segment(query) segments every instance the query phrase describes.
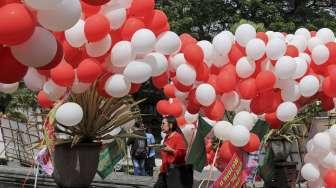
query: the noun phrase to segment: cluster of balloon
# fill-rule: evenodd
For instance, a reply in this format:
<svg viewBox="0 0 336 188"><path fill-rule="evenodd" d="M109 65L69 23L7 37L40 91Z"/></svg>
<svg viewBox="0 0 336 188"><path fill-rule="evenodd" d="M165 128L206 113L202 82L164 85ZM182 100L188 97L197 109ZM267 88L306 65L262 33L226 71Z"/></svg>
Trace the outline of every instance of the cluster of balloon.
<svg viewBox="0 0 336 188"><path fill-rule="evenodd" d="M303 178L307 180L309 184L309 187L321 187L332 188L336 187L336 154L335 156L336 149L335 145L336 135L336 125L334 125L329 128L323 132L317 133L312 139L308 141L306 146L308 153L305 155L304 160L305 163L301 170L301 174Z"/></svg>

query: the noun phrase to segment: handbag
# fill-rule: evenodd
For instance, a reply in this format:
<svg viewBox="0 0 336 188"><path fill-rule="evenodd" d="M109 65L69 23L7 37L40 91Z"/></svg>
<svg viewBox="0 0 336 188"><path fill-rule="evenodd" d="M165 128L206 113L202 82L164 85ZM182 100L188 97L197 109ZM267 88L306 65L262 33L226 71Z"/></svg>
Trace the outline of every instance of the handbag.
<svg viewBox="0 0 336 188"><path fill-rule="evenodd" d="M192 188L193 184L193 166L190 164L185 164L183 165L170 165L167 172L166 176L167 188Z"/></svg>

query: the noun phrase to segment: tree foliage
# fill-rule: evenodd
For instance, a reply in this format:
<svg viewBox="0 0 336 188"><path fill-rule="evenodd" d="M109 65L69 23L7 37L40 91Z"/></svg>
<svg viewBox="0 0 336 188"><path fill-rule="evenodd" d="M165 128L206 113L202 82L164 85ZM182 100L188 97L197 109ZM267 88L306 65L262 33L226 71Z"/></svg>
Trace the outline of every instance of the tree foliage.
<svg viewBox="0 0 336 188"><path fill-rule="evenodd" d="M157 8L164 10L169 18L170 25L172 30L180 34L185 32L193 34L197 39L210 40L216 34L224 30L228 30L243 19L259 24L263 24L264 28L267 30L292 33L297 29L301 27L305 27L310 30L317 30L323 27L327 27L335 31L336 29L336 23L335 12L336 4L334 1L300 0L157 0Z"/></svg>

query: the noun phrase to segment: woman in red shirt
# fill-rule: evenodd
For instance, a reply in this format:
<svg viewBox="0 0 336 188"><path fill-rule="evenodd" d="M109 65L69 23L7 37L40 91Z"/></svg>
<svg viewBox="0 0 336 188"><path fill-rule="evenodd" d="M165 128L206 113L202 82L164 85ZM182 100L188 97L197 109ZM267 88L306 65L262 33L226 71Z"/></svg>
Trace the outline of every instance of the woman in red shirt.
<svg viewBox="0 0 336 188"><path fill-rule="evenodd" d="M187 146L183 135L181 131L177 125L176 121L174 117L167 117L162 120L162 124L161 126L162 132L166 134L163 144L164 144L164 148L162 148L160 153L162 160L162 165L160 169L159 179L158 180L154 187L157 188L166 188L167 186L166 176L169 168L174 166L185 165L185 161Z"/></svg>

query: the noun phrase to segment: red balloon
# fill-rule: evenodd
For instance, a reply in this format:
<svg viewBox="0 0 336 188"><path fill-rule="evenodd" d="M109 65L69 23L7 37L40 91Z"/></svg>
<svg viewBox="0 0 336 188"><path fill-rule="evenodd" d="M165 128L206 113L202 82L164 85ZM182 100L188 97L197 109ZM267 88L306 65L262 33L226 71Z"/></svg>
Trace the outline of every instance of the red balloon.
<svg viewBox="0 0 336 188"><path fill-rule="evenodd" d="M189 113L194 114L198 113L200 109L200 105L195 104L191 102L188 103L186 108Z"/></svg>
<svg viewBox="0 0 336 188"><path fill-rule="evenodd" d="M169 108L170 104L169 103L167 100L161 100L156 104L156 108L157 112L161 114L162 115L169 115Z"/></svg>
<svg viewBox="0 0 336 188"><path fill-rule="evenodd" d="M196 106L200 106L200 105L197 99L196 98L196 88L194 88L191 90L190 91L187 98L190 103L196 105Z"/></svg>
<svg viewBox="0 0 336 188"><path fill-rule="evenodd" d="M317 97L320 101L321 99L321 105L324 111L329 111L335 108L335 104L334 103L333 98L329 97L322 92L319 92L317 95Z"/></svg>
<svg viewBox="0 0 336 188"><path fill-rule="evenodd" d="M250 135L249 142L243 147L241 148L246 152L254 152L258 150L260 145L260 140L258 136L256 134L252 133Z"/></svg>
<svg viewBox="0 0 336 188"><path fill-rule="evenodd" d="M73 66L73 68L77 68L79 64L83 59L83 53L85 50L81 48L75 48L69 45L67 41L66 40L64 41L63 42L64 58L66 61L67 62Z"/></svg>
<svg viewBox="0 0 336 188"><path fill-rule="evenodd" d="M188 45L183 49L184 56L188 63L194 66L195 68L199 66L203 63L204 59L204 54L202 50L202 48L195 44L192 43Z"/></svg>
<svg viewBox="0 0 336 188"><path fill-rule="evenodd" d="M93 42L101 40L110 32L110 25L108 20L105 16L100 14L96 14L96 15L91 16L85 20L84 31L86 37L88 41Z"/></svg>
<svg viewBox="0 0 336 188"><path fill-rule="evenodd" d="M162 33L170 30L170 26L168 22L165 26L159 29L153 30L154 33L157 37Z"/></svg>
<svg viewBox="0 0 336 188"><path fill-rule="evenodd" d="M21 80L25 75L28 69L28 67L22 64L15 59L12 54L10 48L6 47L0 51L0 83L3 83L8 84L17 82Z"/></svg>
<svg viewBox="0 0 336 188"><path fill-rule="evenodd" d="M110 35L112 39L112 47L117 43L121 41L122 41L121 30L119 29L117 30L111 30Z"/></svg>
<svg viewBox="0 0 336 188"><path fill-rule="evenodd" d="M193 85L187 86L184 85L177 80L175 76L173 79L174 86L175 84L176 89L182 92L187 92L192 89Z"/></svg>
<svg viewBox="0 0 336 188"><path fill-rule="evenodd" d="M153 84L156 88L161 89L163 88L168 84L169 80L169 76L168 72L164 72L164 73L158 76L154 77L152 77L152 82Z"/></svg>
<svg viewBox="0 0 336 188"><path fill-rule="evenodd" d="M184 117L183 115L181 116L176 118L177 124L180 128L181 127L185 125L186 123L187 125L187 122Z"/></svg>
<svg viewBox="0 0 336 188"><path fill-rule="evenodd" d="M155 1L153 0L133 0L130 8L129 9L129 14L132 16L142 17L147 15L151 13L154 9L155 5Z"/></svg>
<svg viewBox="0 0 336 188"><path fill-rule="evenodd" d="M86 3L83 1L81 1L82 12L84 12L85 16L85 18L89 17L96 14L100 11L101 7L99 6L89 5L91 4Z"/></svg>
<svg viewBox="0 0 336 188"><path fill-rule="evenodd" d="M216 91L216 93L222 93L218 90L217 85L217 76L215 75L210 75L208 80L207 83L208 83L214 87Z"/></svg>
<svg viewBox="0 0 336 188"><path fill-rule="evenodd" d="M229 162L234 154L236 153L236 149L230 142L230 141L225 140L227 141L224 141L219 150L219 154L221 159L226 162Z"/></svg>
<svg viewBox="0 0 336 188"><path fill-rule="evenodd" d="M0 8L0 44L11 45L16 45L22 43L31 37L34 31L36 25L36 21L35 19L30 12L23 4L19 3L10 3L12 4L7 4L1 7Z"/></svg>
<svg viewBox="0 0 336 188"><path fill-rule="evenodd" d="M50 74L51 78L54 82L55 83L60 86L69 87L72 85L75 79L75 72L72 66L69 64L65 62L61 62L60 64L55 67L56 68L51 69Z"/></svg>
<svg viewBox="0 0 336 188"><path fill-rule="evenodd" d="M171 98L175 97L175 86L172 84L166 84L164 87L164 92L165 96Z"/></svg>
<svg viewBox="0 0 336 188"><path fill-rule="evenodd" d="M47 96L43 90L39 91L39 92L37 96L37 101L39 105L43 108L52 108L54 106L54 102L48 99Z"/></svg>
<svg viewBox="0 0 336 188"><path fill-rule="evenodd" d="M210 69L210 74L217 75L220 73L221 70L222 69L214 65L212 65Z"/></svg>
<svg viewBox="0 0 336 188"><path fill-rule="evenodd" d="M256 38L258 38L264 41L266 45L268 42L268 37L265 32L257 32Z"/></svg>
<svg viewBox="0 0 336 188"><path fill-rule="evenodd" d="M154 30L159 30L163 28L167 25L168 21L168 19L166 15L163 11L159 10L155 10L145 19L145 23L148 29L149 28L151 30L156 31Z"/></svg>
<svg viewBox="0 0 336 188"><path fill-rule="evenodd" d="M121 29L121 35L123 40L130 40L133 35L136 31L145 27L144 22L139 19L135 18L128 18L125 22Z"/></svg>
<svg viewBox="0 0 336 188"><path fill-rule="evenodd" d="M252 99L257 95L257 91L256 82L254 78L248 78L250 79L243 80L243 81L239 83L239 93L242 99L247 99L245 100Z"/></svg>
<svg viewBox="0 0 336 188"><path fill-rule="evenodd" d="M328 71L327 70L328 64L325 63L321 65L316 65L314 61L313 63L313 59L312 62L309 64L311 69L312 69L314 73L319 74L326 76L328 75ZM307 74L312 74L308 72L307 72Z"/></svg>
<svg viewBox="0 0 336 188"><path fill-rule="evenodd" d="M282 123L276 116L275 112L273 113L266 113L265 116L265 120L269 125L272 129L277 129L281 128L281 123Z"/></svg>
<svg viewBox="0 0 336 188"><path fill-rule="evenodd" d="M236 88L237 82L237 76L235 72L232 72L228 70L222 70L217 77L216 84L218 85L214 88L217 88L219 92L223 93L225 92L229 92Z"/></svg>
<svg viewBox="0 0 336 188"><path fill-rule="evenodd" d="M329 97L336 97L336 83L334 82L332 82L332 80L330 76L329 76L325 78L322 85L323 90L324 94L328 96Z"/></svg>
<svg viewBox="0 0 336 188"><path fill-rule="evenodd" d="M95 81L101 74L103 71L98 61L94 59L90 58L82 61L77 68L77 77L80 82L87 83L91 83Z"/></svg>
<svg viewBox="0 0 336 188"><path fill-rule="evenodd" d="M133 94L139 91L141 87L141 84L139 84L131 83L131 85L130 92L128 93Z"/></svg>
<svg viewBox="0 0 336 188"><path fill-rule="evenodd" d="M259 92L267 91L268 90L273 88L275 84L276 80L276 78L273 72L269 71L263 71L259 73L256 78L256 85Z"/></svg>
<svg viewBox="0 0 336 188"><path fill-rule="evenodd" d="M264 113L264 106L263 106L265 102L264 101L260 96L258 96L254 98L251 101L250 106L250 110L254 113L258 115L260 115Z"/></svg>
<svg viewBox="0 0 336 188"><path fill-rule="evenodd" d="M199 67L197 67L196 71L197 75L196 73L197 77L196 78L197 81L202 81L204 82L208 80L209 78L209 69L207 65L208 64L202 63L201 63Z"/></svg>
<svg viewBox="0 0 336 188"><path fill-rule="evenodd" d="M293 57L298 57L299 55L299 50L293 45L288 45L287 48L285 55Z"/></svg>
<svg viewBox="0 0 336 188"><path fill-rule="evenodd" d="M106 73L99 79L98 84L96 88L97 91L100 96L108 98L112 98L112 96L111 96L106 92L105 87L106 81L113 75L110 73Z"/></svg>
<svg viewBox="0 0 336 188"><path fill-rule="evenodd" d="M81 0L84 2L90 5L97 6L105 4L111 0Z"/></svg>
<svg viewBox="0 0 336 188"><path fill-rule="evenodd" d="M184 33L180 35L180 39L182 43L182 45L180 51L183 52L186 46L190 44L196 44L197 42L198 41L189 34L185 33Z"/></svg>
<svg viewBox="0 0 336 188"><path fill-rule="evenodd" d="M175 117L178 117L182 115L183 111L181 104L182 103L176 102L172 102L174 103L169 104L168 111L169 111L169 115L171 115Z"/></svg>
<svg viewBox="0 0 336 188"><path fill-rule="evenodd" d="M63 48L63 47L61 43L57 40L57 51L55 56L52 61L48 64L44 66L37 68L40 70L47 70L51 69L55 67L59 64L60 64L63 58L63 53L64 55Z"/></svg>
<svg viewBox="0 0 336 188"><path fill-rule="evenodd" d="M38 73L48 78L50 77L50 70L41 70L37 69Z"/></svg>
<svg viewBox="0 0 336 188"><path fill-rule="evenodd" d="M20 0L0 0L0 7L7 4L14 3L19 3L22 1Z"/></svg>
<svg viewBox="0 0 336 188"><path fill-rule="evenodd" d="M336 55L336 42L328 42L326 45L326 46L329 50L329 58L325 64L330 65L335 63Z"/></svg>
<svg viewBox="0 0 336 188"><path fill-rule="evenodd" d="M332 169L328 169L325 173L325 174L323 178L324 181L327 186L336 186L336 170Z"/></svg>
<svg viewBox="0 0 336 188"><path fill-rule="evenodd" d="M243 51L239 48L242 48L237 44L233 44L231 49L229 53L229 58L231 63L235 65L239 59L243 57L244 55Z"/></svg>
<svg viewBox="0 0 336 188"><path fill-rule="evenodd" d="M222 120L224 116L225 111L224 104L218 99L216 99L216 101L204 110L206 116L210 119L216 121Z"/></svg>

